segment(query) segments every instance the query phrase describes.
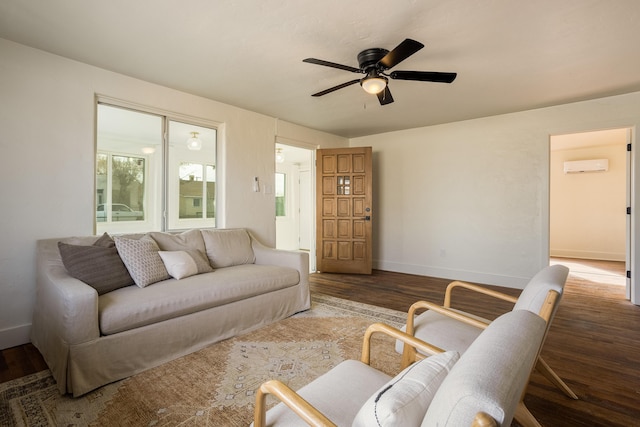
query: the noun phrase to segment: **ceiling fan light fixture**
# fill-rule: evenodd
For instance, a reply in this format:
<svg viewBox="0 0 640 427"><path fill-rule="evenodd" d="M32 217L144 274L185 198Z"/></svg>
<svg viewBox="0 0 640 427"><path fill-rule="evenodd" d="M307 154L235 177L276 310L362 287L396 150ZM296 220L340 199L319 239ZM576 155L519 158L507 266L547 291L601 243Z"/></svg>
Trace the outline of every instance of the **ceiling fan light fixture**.
<svg viewBox="0 0 640 427"><path fill-rule="evenodd" d="M367 77L363 78L360 83L362 87L367 93L372 94L377 94L384 90L387 85L388 79L383 76L377 75L379 74L370 73Z"/></svg>
<svg viewBox="0 0 640 427"><path fill-rule="evenodd" d="M202 142L198 137L199 132L191 132L191 136L187 141L187 148L190 150L197 151L201 149L202 147Z"/></svg>

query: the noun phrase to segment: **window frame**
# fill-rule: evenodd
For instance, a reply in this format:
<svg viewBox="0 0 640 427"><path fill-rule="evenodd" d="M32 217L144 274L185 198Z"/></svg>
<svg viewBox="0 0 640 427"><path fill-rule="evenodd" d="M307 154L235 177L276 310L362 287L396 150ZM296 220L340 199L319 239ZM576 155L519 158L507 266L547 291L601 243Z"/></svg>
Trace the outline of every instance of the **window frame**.
<svg viewBox="0 0 640 427"><path fill-rule="evenodd" d="M98 148L98 109L100 105L123 109L145 114L159 116L161 120L161 136L160 149L156 154L160 156L159 161L151 161L152 154L134 156L145 158L145 193L160 190L157 210L149 206L145 206L143 221L121 221L111 222L112 226L103 231L118 233L125 232L164 231L177 231L192 228L213 228L218 227L220 216L221 196L222 192L219 188L221 173L218 158L218 153L220 149L220 137L223 123L138 104L102 95L95 94L94 107L95 111L94 152L94 192L93 215L94 233L97 233L100 226L104 222L98 222L96 217L97 197L97 154L106 151ZM178 206L170 206L169 168L170 146L169 126L172 121L186 125L190 125L209 129L215 132L215 146L213 154L213 162L201 162L204 166L213 164L215 188L214 195L214 218L190 219L176 222L170 220L171 212L175 212L175 216L178 217ZM160 165L161 170L157 187L152 184L149 175L154 164ZM107 151L110 155L120 155L124 154ZM123 155L132 156L130 152ZM147 185L155 187L148 189Z"/></svg>

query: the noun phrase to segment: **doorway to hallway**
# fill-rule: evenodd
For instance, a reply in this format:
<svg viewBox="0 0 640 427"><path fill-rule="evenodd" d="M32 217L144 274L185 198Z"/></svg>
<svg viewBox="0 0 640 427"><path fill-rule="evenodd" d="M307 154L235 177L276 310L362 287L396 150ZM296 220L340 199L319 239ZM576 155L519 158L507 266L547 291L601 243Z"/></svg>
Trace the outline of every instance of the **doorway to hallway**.
<svg viewBox="0 0 640 427"><path fill-rule="evenodd" d="M310 272L315 271L315 196L314 182L315 172L315 150L276 142L276 178L275 182L276 212L276 248L288 250L300 250L309 252Z"/></svg>
<svg viewBox="0 0 640 427"><path fill-rule="evenodd" d="M618 266L622 264L623 274L615 280L622 281L626 288L627 298L631 295L630 282L626 276L630 263L631 221L626 209L631 206L631 175L630 156L627 150L631 140L631 129L622 128L562 135L551 135L550 140L550 214L549 218L550 242L549 254L552 258L561 258L568 262L573 259L608 262ZM595 266L580 270L583 275L587 271L596 271Z"/></svg>

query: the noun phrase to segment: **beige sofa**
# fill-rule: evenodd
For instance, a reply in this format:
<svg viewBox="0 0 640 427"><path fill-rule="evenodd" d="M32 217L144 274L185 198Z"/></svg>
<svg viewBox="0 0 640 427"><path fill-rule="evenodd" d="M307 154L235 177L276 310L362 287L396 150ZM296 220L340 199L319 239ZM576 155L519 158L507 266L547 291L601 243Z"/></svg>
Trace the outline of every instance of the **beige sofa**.
<svg viewBox="0 0 640 427"><path fill-rule="evenodd" d="M257 328L310 308L308 253L278 250L263 246L246 230L203 229L177 234L162 233L109 237L90 236L40 240L37 244L37 290L31 337L33 344L40 350L56 381L60 392L79 396L103 385L129 376L198 350L210 344ZM119 273L107 274L119 258L131 277L114 285L114 279ZM92 259L94 253L119 255L102 265L104 258Z"/></svg>

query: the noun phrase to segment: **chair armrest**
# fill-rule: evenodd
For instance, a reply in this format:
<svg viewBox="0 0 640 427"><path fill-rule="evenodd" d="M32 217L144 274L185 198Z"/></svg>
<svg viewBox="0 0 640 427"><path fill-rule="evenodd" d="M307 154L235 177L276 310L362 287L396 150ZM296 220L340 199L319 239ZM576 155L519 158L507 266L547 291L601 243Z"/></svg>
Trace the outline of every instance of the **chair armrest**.
<svg viewBox="0 0 640 427"><path fill-rule="evenodd" d="M471 427L500 427L496 420L485 412L478 412L474 418L472 422Z"/></svg>
<svg viewBox="0 0 640 427"><path fill-rule="evenodd" d="M337 427L335 424L294 391L283 383L277 380L271 380L262 384L257 391L254 413L254 427L266 427L266 398L267 394L272 394L280 400L312 427Z"/></svg>
<svg viewBox="0 0 640 427"><path fill-rule="evenodd" d="M501 292L492 290L481 286L465 282L458 281L454 281L449 284L446 289L445 293L445 297L443 306L449 308L451 307L451 298L452 290L457 287L461 287L466 289L480 293L506 301L514 303L517 302L517 297L512 296Z"/></svg>
<svg viewBox="0 0 640 427"><path fill-rule="evenodd" d="M370 356L371 338L374 333L382 333L411 346L417 348L427 354L433 355L444 352L445 350L430 344L391 326L381 323L374 323L367 328L364 338L361 358L361 362L370 365ZM424 355L416 355L420 358L424 358Z"/></svg>
<svg viewBox="0 0 640 427"><path fill-rule="evenodd" d="M481 329L485 329L489 324L489 321L485 322L465 314L462 312L454 310L450 308L437 305L427 301L418 301L411 306L408 312L406 327L406 333L412 336L415 333L414 328L414 318L417 311L421 309L432 310L440 314Z"/></svg>

